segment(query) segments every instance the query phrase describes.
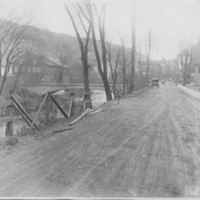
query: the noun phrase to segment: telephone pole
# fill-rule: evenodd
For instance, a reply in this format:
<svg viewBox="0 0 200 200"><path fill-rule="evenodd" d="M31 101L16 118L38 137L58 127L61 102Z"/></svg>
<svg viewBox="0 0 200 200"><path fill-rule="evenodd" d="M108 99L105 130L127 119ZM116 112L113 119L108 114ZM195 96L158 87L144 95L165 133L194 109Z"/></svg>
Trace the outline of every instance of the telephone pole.
<svg viewBox="0 0 200 200"><path fill-rule="evenodd" d="M148 53L147 60L146 75L146 81L148 85L149 82L149 72L150 58L151 43L151 26L149 29L148 45Z"/></svg>
<svg viewBox="0 0 200 200"><path fill-rule="evenodd" d="M142 80L143 82L142 77L142 68L141 70L142 65L141 52L141 46L140 48L140 53L139 66L139 85L141 89L142 87Z"/></svg>
<svg viewBox="0 0 200 200"><path fill-rule="evenodd" d="M135 14L136 10L135 6L136 8L135 2L133 6L132 22L132 43L131 58L131 71L130 86L130 92L134 92L133 91L135 88L135 57L136 47L135 32Z"/></svg>

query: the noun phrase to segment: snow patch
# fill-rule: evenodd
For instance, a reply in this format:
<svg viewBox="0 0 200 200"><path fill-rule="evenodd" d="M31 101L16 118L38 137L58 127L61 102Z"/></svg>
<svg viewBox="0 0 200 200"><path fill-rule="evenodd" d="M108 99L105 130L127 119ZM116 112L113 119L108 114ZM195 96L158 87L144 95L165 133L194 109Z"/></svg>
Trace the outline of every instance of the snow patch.
<svg viewBox="0 0 200 200"><path fill-rule="evenodd" d="M194 90L187 87L186 87L179 85L178 86L178 87L186 92L192 96L196 98L199 98L200 100L200 92L198 92Z"/></svg>
<svg viewBox="0 0 200 200"><path fill-rule="evenodd" d="M99 106L107 101L105 91L99 90L93 90L93 93L91 95L92 103L94 107L98 107ZM112 93L112 97L114 96Z"/></svg>

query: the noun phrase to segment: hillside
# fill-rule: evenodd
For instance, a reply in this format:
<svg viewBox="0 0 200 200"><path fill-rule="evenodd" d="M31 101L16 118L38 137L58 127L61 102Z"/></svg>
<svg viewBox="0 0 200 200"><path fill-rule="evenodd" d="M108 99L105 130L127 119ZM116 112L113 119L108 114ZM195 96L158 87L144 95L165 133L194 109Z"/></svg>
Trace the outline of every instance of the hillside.
<svg viewBox="0 0 200 200"><path fill-rule="evenodd" d="M76 37L71 36L66 34L61 34L55 33L47 30L43 30L32 26L30 28L30 32L35 41L36 41L34 50L39 53L48 56L57 60L59 60L61 54L68 54L69 59L63 64L67 64L70 68L71 80L73 82L81 82L83 78L82 75L82 69L80 57L80 52L79 45L77 41ZM101 82L101 79L97 72L97 70L94 52L93 51L92 42L91 40L89 47L89 64L91 65L90 72L93 77L89 80L92 82ZM113 44L111 48L113 56L114 54L115 56L117 49L121 46L114 44ZM131 59L131 50L130 48L126 48L127 58L128 61L132 60ZM140 56L138 52L136 55L136 60L138 61ZM142 59L146 58L144 57L146 56L142 55ZM100 48L100 41L98 44Z"/></svg>

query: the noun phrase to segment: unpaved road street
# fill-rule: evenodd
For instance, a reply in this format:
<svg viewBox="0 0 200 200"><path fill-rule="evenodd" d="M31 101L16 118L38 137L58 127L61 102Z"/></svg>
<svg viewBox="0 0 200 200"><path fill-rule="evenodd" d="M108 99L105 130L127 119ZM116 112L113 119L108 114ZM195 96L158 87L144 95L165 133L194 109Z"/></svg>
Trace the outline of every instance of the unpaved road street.
<svg viewBox="0 0 200 200"><path fill-rule="evenodd" d="M107 197L183 197L200 196L200 101L190 96L172 84L168 84L159 88L153 88L144 94L137 97L130 97L121 100L119 105L114 101L104 106L104 111L87 117L74 126L73 130L63 132L41 141L36 140L32 137L28 140L8 152L2 149L0 164L0 197L24 197Z"/></svg>

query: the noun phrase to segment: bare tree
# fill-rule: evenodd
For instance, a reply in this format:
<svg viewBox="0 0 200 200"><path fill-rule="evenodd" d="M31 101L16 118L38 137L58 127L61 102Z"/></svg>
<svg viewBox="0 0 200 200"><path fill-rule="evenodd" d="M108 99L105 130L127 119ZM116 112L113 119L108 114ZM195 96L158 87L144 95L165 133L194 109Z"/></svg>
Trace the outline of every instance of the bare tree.
<svg viewBox="0 0 200 200"><path fill-rule="evenodd" d="M15 61L19 59L28 51L32 48L32 44L30 40L28 32L28 27L29 29L28 23L23 25L19 25L18 23L10 21L5 20L0 23L3 23L1 31L0 40L0 67L2 70L3 62L5 60L4 71L0 88L0 95L2 94L5 83L11 66Z"/></svg>
<svg viewBox="0 0 200 200"><path fill-rule="evenodd" d="M116 49L112 49L112 44L111 40L108 44L107 42L107 59L110 67L112 82L113 86L112 84L112 89L115 97L116 94L116 89L117 75L117 71L119 67L121 51L121 48L120 47Z"/></svg>
<svg viewBox="0 0 200 200"><path fill-rule="evenodd" d="M106 6L104 3L100 11L97 8L94 4L87 4L87 7L90 18L90 22L92 30L92 38L95 55L99 72L103 82L107 100L108 101L112 100L112 97L109 83L108 79L107 66L107 55L106 50L105 31L105 22L106 10ZM98 48L96 34L99 33L100 39L101 48L100 49ZM95 24L95 20L96 18L97 22L98 29L96 31ZM100 56L100 54L101 55L101 59Z"/></svg>
<svg viewBox="0 0 200 200"><path fill-rule="evenodd" d="M88 62L88 47L90 39L91 27L91 25L89 17L86 10L88 9L88 5L86 4L83 5L79 4L73 4L73 8L75 13L77 17L77 21L75 21L75 19L72 14L66 3L65 6L65 7L68 14L70 18L74 29L76 33L76 35L79 45L81 53L81 59L83 70L84 88L85 92L87 92L88 94L88 99L91 99L89 93L90 91L89 86L89 74L88 67L89 69ZM85 34L85 38L81 38L81 31L82 29ZM92 103L87 103L86 106L88 108L92 108ZM79 23L81 27L81 30L77 28Z"/></svg>
<svg viewBox="0 0 200 200"><path fill-rule="evenodd" d="M24 66L22 62L19 67L19 70L15 79L14 85L12 90L10 92L13 94L15 91L16 90L18 81L21 74L22 70Z"/></svg>
<svg viewBox="0 0 200 200"><path fill-rule="evenodd" d="M73 54L74 54L73 50L68 46L64 44L60 45L57 45L55 48L54 55L53 55L56 60L64 67L64 66L69 64L72 59ZM64 82L63 81L63 79L67 72L66 73L66 69L65 71L63 67L62 69L57 70L56 75L56 80L60 83Z"/></svg>
<svg viewBox="0 0 200 200"><path fill-rule="evenodd" d="M191 63L191 53L192 41L191 39L187 40L181 39L179 41L179 48L180 52L178 56L179 61L181 68L182 71L183 85L186 85L186 81L188 72L188 67Z"/></svg>
<svg viewBox="0 0 200 200"><path fill-rule="evenodd" d="M130 62L128 60L127 52L125 47L124 42L121 36L120 37L120 33L119 35L121 43L122 54L121 54L119 62L120 64L120 69L122 70L123 76L123 90L125 95L126 89L126 87L127 89L130 81L128 76L127 75L127 71L130 66Z"/></svg>
<svg viewBox="0 0 200 200"><path fill-rule="evenodd" d="M60 45L57 45L55 49L55 58L58 59L58 60L63 66L69 64L71 60L74 53L72 49L68 46L64 44Z"/></svg>

